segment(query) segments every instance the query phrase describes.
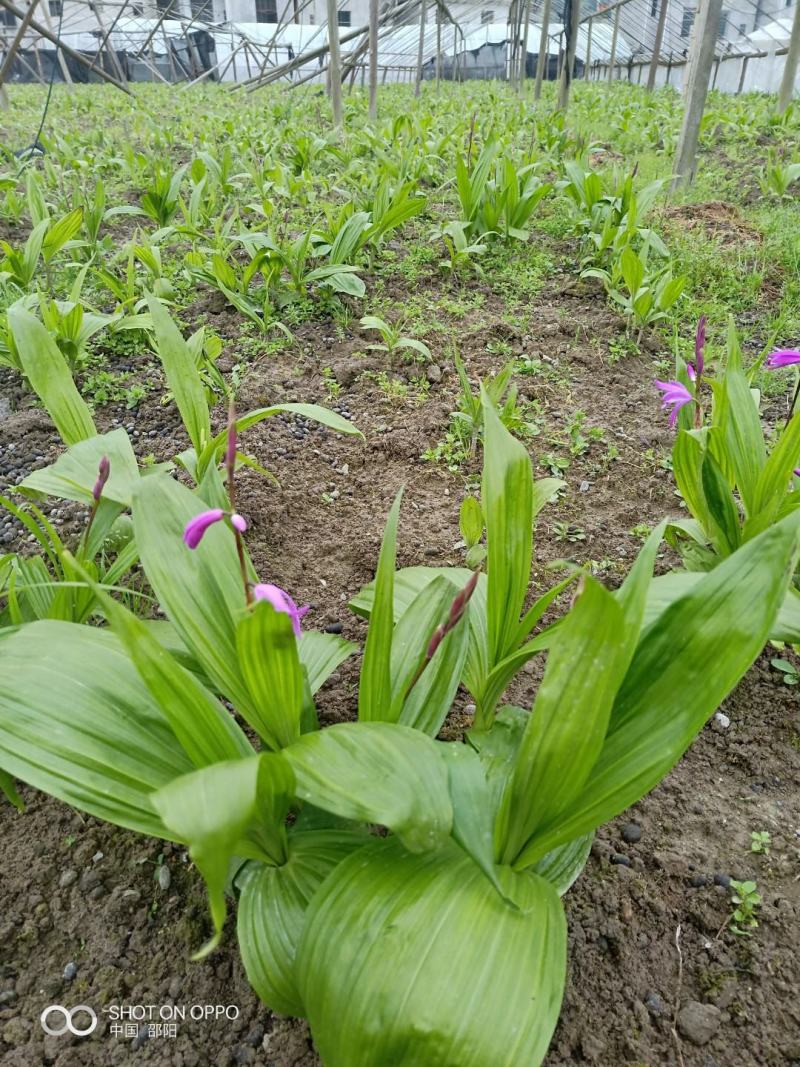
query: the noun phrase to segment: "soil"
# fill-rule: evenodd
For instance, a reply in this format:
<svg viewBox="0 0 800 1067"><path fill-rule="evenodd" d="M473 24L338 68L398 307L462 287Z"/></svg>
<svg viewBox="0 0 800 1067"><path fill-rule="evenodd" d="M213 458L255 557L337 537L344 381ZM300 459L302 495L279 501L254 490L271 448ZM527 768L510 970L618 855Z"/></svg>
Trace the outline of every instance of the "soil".
<svg viewBox="0 0 800 1067"><path fill-rule="evenodd" d="M800 1008L796 995L800 949L800 706L765 655L744 679L712 722L671 775L636 807L599 832L585 872L566 897L570 931L569 972L563 1012L545 1065L773 1067L800 1061ZM200 963L189 958L209 933L204 889L184 850L109 827L27 789L24 815L0 803L0 830L5 844L0 886L0 1063L9 1067L150 1064L160 1067L229 1067L236 1064L309 1067L318 1065L305 1024L272 1016L250 991L238 959L232 921L221 949ZM293 349L251 364L238 401L242 411L281 399L330 403L364 432L363 443L288 417L270 419L247 433L243 446L280 479L277 488L252 471L241 474L238 503L250 522L248 541L258 572L313 606L307 622L318 629L340 624L346 636L363 641L364 628L345 603L373 575L384 519L397 488L406 485L398 563L462 564L457 512L466 486L476 482L479 461L467 461L456 474L422 456L444 438L458 395L458 381L445 351L435 349L433 367L388 362L384 353L365 352L363 339L324 321L299 328ZM527 439L540 476L548 475L546 453L569 454L568 425L578 411L605 434L570 461L566 495L543 512L537 529L535 583L548 581L542 565L560 559L590 560L608 583L619 582L639 548L643 525L677 509L669 472L661 462L672 441L652 386L655 360L670 354L649 337L642 353L613 361L625 339L623 323L593 288L567 288L557 276L537 296L529 331L507 324L504 303L487 288L483 306L452 320L471 379L498 371L509 354L527 358L536 372L516 378L535 430ZM11 483L55 457L60 444L48 421L5 376L0 391L13 410L0 420L0 478ZM134 413L113 405L98 413L98 426L127 426L138 454L167 458L186 445L176 414L153 390ZM112 1005L185 1005L187 1018L172 1036L112 1032ZM90 1039L45 1036L38 1017L49 1004L93 1006L101 1022ZM753 937L737 936L728 929L731 878L757 880L763 899ZM353 717L357 662L351 660L320 693L320 715L325 723ZM195 312L229 340L230 363L239 358L239 318L199 292ZM56 504L49 511L67 536L81 529L81 508ZM188 1019L191 1005L221 1005L239 1017L204 1021ZM536 664L515 683L514 701L532 701L540 668ZM4 551L24 545L17 522L0 525ZM758 829L772 834L768 856L750 851L750 834ZM448 726L451 736L467 721L462 697ZM400 382L389 395L375 376L383 371ZM330 374L340 385L338 396L328 396ZM431 384L418 400L420 374Z"/></svg>

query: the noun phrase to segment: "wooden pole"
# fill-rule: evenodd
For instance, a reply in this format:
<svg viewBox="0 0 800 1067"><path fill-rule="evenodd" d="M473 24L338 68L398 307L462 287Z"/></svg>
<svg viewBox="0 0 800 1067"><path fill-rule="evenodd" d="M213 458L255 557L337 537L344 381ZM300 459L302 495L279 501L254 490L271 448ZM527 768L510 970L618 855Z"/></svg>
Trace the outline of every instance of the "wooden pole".
<svg viewBox="0 0 800 1067"><path fill-rule="evenodd" d="M614 75L618 37L621 6L616 6L612 32L612 37L609 61L609 71L608 78L609 82L613 81ZM662 1L666 4L666 0Z"/></svg>
<svg viewBox="0 0 800 1067"><path fill-rule="evenodd" d="M559 88L558 110L567 110L574 68L578 29L580 22L580 0L566 0L564 22L566 39L564 53L564 60Z"/></svg>
<svg viewBox="0 0 800 1067"><path fill-rule="evenodd" d="M691 182L694 178L700 126L707 96L722 7L722 0L700 0L694 25L690 47L688 71L684 96L685 102L683 121L675 157L674 172L676 176L672 184L673 190Z"/></svg>
<svg viewBox="0 0 800 1067"><path fill-rule="evenodd" d="M422 0L420 11L420 26L418 48L415 82L414 96L418 98L420 94L424 56L425 30L425 22L427 7L427 0Z"/></svg>
<svg viewBox="0 0 800 1067"><path fill-rule="evenodd" d="M0 85L4 85L8 78L12 66L22 41L33 19L39 0L30 0L29 5L10 44L0 69Z"/></svg>
<svg viewBox="0 0 800 1067"><path fill-rule="evenodd" d="M786 111L793 97L794 86L800 61L800 2L795 6L793 23L787 55L778 96L777 110L780 115Z"/></svg>
<svg viewBox="0 0 800 1067"><path fill-rule="evenodd" d="M341 59L336 0L326 0L328 29L329 70L330 74L330 92L334 125L338 128L343 127L343 115L341 81Z"/></svg>
<svg viewBox="0 0 800 1067"><path fill-rule="evenodd" d="M551 0L544 0L542 12L542 21L538 53L535 85L534 92L534 100L537 101L541 98L542 83L545 69L549 61L549 25L551 5Z"/></svg>
<svg viewBox="0 0 800 1067"><path fill-rule="evenodd" d="M56 55L64 80L70 91L72 91L73 83L68 67L64 59L61 49L57 46L56 51ZM45 4L40 9L43 17L48 28L52 32L54 32L54 25L49 10L49 5Z"/></svg>
<svg viewBox="0 0 800 1067"><path fill-rule="evenodd" d="M584 76L584 80L590 80L590 71L591 51L592 41L593 19L591 15L588 20L587 35L587 42L585 63ZM663 4L666 0L662 0Z"/></svg>
<svg viewBox="0 0 800 1067"><path fill-rule="evenodd" d="M745 56L743 60L737 90L737 94L741 94L743 90L749 61L749 57Z"/></svg>
<svg viewBox="0 0 800 1067"><path fill-rule="evenodd" d="M436 46L435 75L436 91L439 93L441 76L441 59L442 37L442 16L441 3L437 3L436 14Z"/></svg>
<svg viewBox="0 0 800 1067"><path fill-rule="evenodd" d="M519 85L521 91L527 78L527 60L529 37L531 6L532 0L526 0L525 9L525 17L523 38L522 53L520 64Z"/></svg>
<svg viewBox="0 0 800 1067"><path fill-rule="evenodd" d="M369 119L374 122L377 118L378 57L378 0L369 0Z"/></svg>
<svg viewBox="0 0 800 1067"><path fill-rule="evenodd" d="M60 41L56 34L50 31L41 23L31 17L30 22L30 28L36 31L40 36L61 48L64 54L86 67L90 67L90 61L80 53ZM10 0L0 0L0 6L19 19L24 19L26 13ZM101 78L123 91L128 95L133 96L127 85L119 82L100 68L97 72Z"/></svg>
<svg viewBox="0 0 800 1067"><path fill-rule="evenodd" d="M647 86L647 91L652 91L655 87L658 66L660 61L660 55L663 41L666 19L668 8L668 0L660 0L659 12L654 44L648 73Z"/></svg>

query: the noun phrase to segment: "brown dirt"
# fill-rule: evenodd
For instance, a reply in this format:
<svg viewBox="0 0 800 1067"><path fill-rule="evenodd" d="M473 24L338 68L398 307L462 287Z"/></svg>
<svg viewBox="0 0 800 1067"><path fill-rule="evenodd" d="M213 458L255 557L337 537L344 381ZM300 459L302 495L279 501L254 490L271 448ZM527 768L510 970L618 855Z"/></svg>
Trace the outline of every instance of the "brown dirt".
<svg viewBox="0 0 800 1067"><path fill-rule="evenodd" d="M800 760L798 701L764 658L722 708L731 726L712 722L667 781L622 818L600 831L586 870L566 898L570 929L570 970L563 1013L546 1065L558 1067L575 1064L707 1067L777 1067L800 1060L800 1012L796 999L800 891L798 860ZM108 1065L318 1067L304 1023L273 1018L246 987L230 923L222 949L200 963L188 958L209 933L203 888L183 849L133 836L28 791L25 816L0 803L0 827L5 845L0 924L0 1062L10 1067ZM457 379L444 351L433 350L441 375L422 402L414 398L417 365L389 366L350 334L337 340L333 323L303 326L291 351L253 365L240 397L241 410L278 400L328 401L322 369L329 366L342 388L334 402L365 433L364 443L288 419L272 419L249 432L243 446L280 478L280 489L247 472L241 477L240 503L250 522L249 544L261 578L277 582L313 605L310 626L342 623L345 635L363 640L363 624L350 615L345 603L372 575L386 512L398 487L406 485L398 563L461 564L457 515L464 488L478 473L477 461L454 474L420 457L443 437L458 394ZM579 410L605 435L570 462L565 498L543 512L537 536L535 581L543 582L542 563L560 558L590 559L611 584L624 574L641 542L637 524L653 522L676 507L669 474L659 463L671 442L652 387L653 356L667 355L653 339L646 354L610 363L610 345L623 339L621 322L592 290L561 291L556 283L537 300L529 331L507 325L503 303L488 290L485 305L456 324L472 379L502 367L497 342L538 365L537 373L516 378L540 432L527 440L541 476L543 453L569 454L565 427ZM118 1004L237 1005L237 1021L181 1023L176 1037L113 1036L103 1009ZM0 474L12 479L52 458L57 444L46 420L14 399L19 410L0 424ZM183 446L173 413L150 396L135 414L110 407L98 421L131 425L137 452L165 456ZM750 939L721 930L730 911L729 893L713 877L755 877L764 896L759 928ZM93 1005L102 1021L91 1039L45 1037L38 1015L50 1003ZM325 723L353 716L357 664L350 662L322 692L319 710ZM703 1005L716 1030L705 1045L694 1044L686 1029L696 1001ZM409 397L392 399L364 371L383 370L409 388ZM216 329L237 344L237 319L204 307ZM539 671L536 666L515 685L514 699L531 702ZM749 852L752 830L770 830L773 842L769 857ZM639 843L625 843L621 829L633 821L642 829ZM583 533L583 539L564 541L559 522ZM684 973L678 983L677 929ZM676 1009L683 1009L676 1035L671 1032Z"/></svg>
<svg viewBox="0 0 800 1067"><path fill-rule="evenodd" d="M665 213L666 217L674 220L690 232L699 231L703 234L718 239L721 245L738 245L744 242L760 243L763 239L758 229L744 218L739 208L733 204L717 201L706 202L706 203L682 205L667 209Z"/></svg>

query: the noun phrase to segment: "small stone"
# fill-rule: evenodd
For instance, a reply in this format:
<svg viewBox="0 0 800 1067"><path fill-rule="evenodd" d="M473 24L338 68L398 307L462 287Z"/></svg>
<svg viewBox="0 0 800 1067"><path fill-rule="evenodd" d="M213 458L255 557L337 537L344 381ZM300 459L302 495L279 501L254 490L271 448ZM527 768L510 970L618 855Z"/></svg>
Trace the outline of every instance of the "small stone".
<svg viewBox="0 0 800 1067"><path fill-rule="evenodd" d="M640 825L634 822L630 822L623 826L621 832L621 836L626 843L633 844L640 841L642 834L642 830Z"/></svg>
<svg viewBox="0 0 800 1067"><path fill-rule="evenodd" d="M72 981L76 977L78 970L77 964L71 961L64 967L63 974L63 978L68 981Z"/></svg>
<svg viewBox="0 0 800 1067"><path fill-rule="evenodd" d="M96 863L104 858L104 853L101 851L97 851L92 857L92 862Z"/></svg>
<svg viewBox="0 0 800 1067"><path fill-rule="evenodd" d="M626 856L615 852L610 858L610 862L615 865L629 867L631 863L630 859Z"/></svg>
<svg viewBox="0 0 800 1067"><path fill-rule="evenodd" d="M579 491L583 493L588 492L590 487L590 483L586 480L582 480L579 486Z"/></svg>
<svg viewBox="0 0 800 1067"><path fill-rule="evenodd" d="M731 721L729 717L723 713L719 711L715 713L714 718L716 722L720 727L722 729L727 729L730 727Z"/></svg>
<svg viewBox="0 0 800 1067"><path fill-rule="evenodd" d="M713 881L715 885L721 886L726 889L730 888L731 880L731 876L724 874L718 873L713 875Z"/></svg>
<svg viewBox="0 0 800 1067"><path fill-rule="evenodd" d="M331 624L330 624L324 628L324 632L329 634L333 634L337 635L342 633L343 629L343 624L340 622L336 622Z"/></svg>
<svg viewBox="0 0 800 1067"><path fill-rule="evenodd" d="M469 716L472 717L476 714L476 705L471 703L464 706L464 713Z"/></svg>
<svg viewBox="0 0 800 1067"><path fill-rule="evenodd" d="M168 890L171 884L171 873L169 869L165 864L161 864L158 868L157 877L157 881L160 889L165 892Z"/></svg>
<svg viewBox="0 0 800 1067"><path fill-rule="evenodd" d="M438 383L442 378L442 371L440 366L434 363L429 363L426 368L426 378L431 384Z"/></svg>
<svg viewBox="0 0 800 1067"><path fill-rule="evenodd" d="M653 1015L657 1016L664 1015L667 1010L663 1000L658 993L654 991L649 991L646 996L644 1002L649 1012Z"/></svg>
<svg viewBox="0 0 800 1067"><path fill-rule="evenodd" d="M693 874L689 881L690 886L697 888L705 887L708 883L707 878L701 874Z"/></svg>
<svg viewBox="0 0 800 1067"><path fill-rule="evenodd" d="M245 1039L245 1044L256 1048L262 1041L265 1033L264 1027L260 1024L256 1024L248 1033Z"/></svg>
<svg viewBox="0 0 800 1067"><path fill-rule="evenodd" d="M689 1041L698 1046L705 1045L714 1037L721 1023L721 1010L714 1005L701 1003L697 1001L689 1001L678 1013L677 1026L682 1035Z"/></svg>
<svg viewBox="0 0 800 1067"><path fill-rule="evenodd" d="M73 869L67 869L62 874L59 880L59 888L64 889L74 884L78 878L77 872Z"/></svg>

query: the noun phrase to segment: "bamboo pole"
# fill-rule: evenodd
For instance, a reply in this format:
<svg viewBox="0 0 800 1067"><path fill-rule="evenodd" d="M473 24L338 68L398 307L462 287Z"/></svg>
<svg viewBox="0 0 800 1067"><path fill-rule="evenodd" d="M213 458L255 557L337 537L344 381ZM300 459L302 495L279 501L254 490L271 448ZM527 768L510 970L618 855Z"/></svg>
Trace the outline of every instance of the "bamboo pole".
<svg viewBox="0 0 800 1067"><path fill-rule="evenodd" d="M12 66L22 41L32 22L39 0L30 0L28 7L24 14L0 67L0 85L4 85L9 75Z"/></svg>
<svg viewBox="0 0 800 1067"><path fill-rule="evenodd" d="M590 72L591 50L592 43L593 17L590 17L588 21L586 55L584 73L584 80L590 80ZM662 0L662 4L666 2L666 0Z"/></svg>
<svg viewBox="0 0 800 1067"><path fill-rule="evenodd" d="M564 60L559 88L558 110L566 110L568 105L574 67L578 30L580 22L580 0L566 0L565 11L565 29L566 39L564 53Z"/></svg>
<svg viewBox="0 0 800 1067"><path fill-rule="evenodd" d="M777 110L780 115L786 111L793 97L794 86L800 61L800 1L795 7L793 23L787 55L778 96Z"/></svg>
<svg viewBox="0 0 800 1067"><path fill-rule="evenodd" d="M545 0L542 12L542 22L538 54L534 97L536 101L540 100L544 70L549 62L549 25L551 6L551 0Z"/></svg>
<svg viewBox="0 0 800 1067"><path fill-rule="evenodd" d="M526 0L525 7L525 15L523 39L518 88L521 91L527 76L527 60L529 37L531 6L532 0Z"/></svg>
<svg viewBox="0 0 800 1067"><path fill-rule="evenodd" d="M668 0L660 0L660 6L654 44L648 73L647 86L647 91L652 91L655 86L657 71L660 60L660 55L663 41L668 5Z"/></svg>
<svg viewBox="0 0 800 1067"><path fill-rule="evenodd" d="M619 28L621 6L617 6L615 10L610 51L609 64L609 73L608 78L609 82L613 81L617 47Z"/></svg>
<svg viewBox="0 0 800 1067"><path fill-rule="evenodd" d="M334 125L338 128L343 127L343 115L341 77L341 58L339 32L336 0L326 0L330 81L330 92Z"/></svg>
<svg viewBox="0 0 800 1067"><path fill-rule="evenodd" d="M416 70L414 95L417 99L420 95L424 57L425 31L425 23L427 8L427 0L422 0L420 8L420 26Z"/></svg>
<svg viewBox="0 0 800 1067"><path fill-rule="evenodd" d="M674 172L676 176L672 184L673 190L692 181L695 173L699 131L707 96L723 0L701 0L695 21L690 45L688 74L686 84L684 117L675 157Z"/></svg>
<svg viewBox="0 0 800 1067"><path fill-rule="evenodd" d="M90 61L80 53L60 41L56 34L50 31L41 23L31 17L30 22L30 28L34 30L43 38L60 47L65 54L83 66L90 67ZM124 92L129 96L133 96L131 90L123 83L119 82L101 68L97 72L101 78ZM10 0L0 0L0 6L19 19L23 19L26 13Z"/></svg>
<svg viewBox="0 0 800 1067"><path fill-rule="evenodd" d="M369 0L369 117L372 122L376 121L377 117L378 60L378 0Z"/></svg>

